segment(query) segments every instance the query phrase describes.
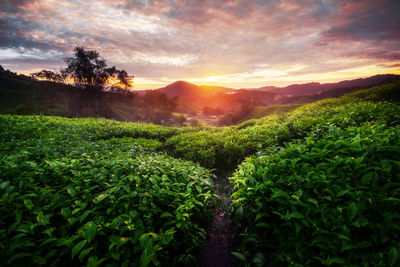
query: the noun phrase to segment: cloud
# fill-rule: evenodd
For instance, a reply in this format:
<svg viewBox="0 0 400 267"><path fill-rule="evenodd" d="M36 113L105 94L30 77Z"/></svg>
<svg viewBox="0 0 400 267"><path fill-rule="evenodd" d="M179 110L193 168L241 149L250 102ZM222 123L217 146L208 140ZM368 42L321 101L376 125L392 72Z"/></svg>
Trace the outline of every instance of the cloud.
<svg viewBox="0 0 400 267"><path fill-rule="evenodd" d="M324 45L334 43L340 43L342 47L354 47L357 49L343 49L343 56L355 56L361 58L367 58L394 61L399 59L400 53L400 2L395 0L363 1L352 0L348 1L337 1L337 9L335 13L335 23L325 31L321 33L321 37L319 45Z"/></svg>
<svg viewBox="0 0 400 267"><path fill-rule="evenodd" d="M387 68L400 68L400 63L396 63L394 64L381 64L377 65L380 67Z"/></svg>
<svg viewBox="0 0 400 267"><path fill-rule="evenodd" d="M14 63L21 68L24 63L34 67L35 58L32 54L42 54L46 59L37 59L36 68L46 68L46 64L53 64L58 60L61 68L63 64L62 57L70 55L74 47L79 45L96 50L112 65L123 68L146 81L165 82L181 79L201 80L205 78L256 81L260 83L264 74L266 84L271 76L267 73L286 73L280 77L285 80L290 75L298 77L321 73L332 73L357 67L382 64L391 65L398 61L400 53L399 34L399 2L387 0L366 1L352 0L290 0L286 1L276 0L126 0L85 1L63 0L19 0L15 1L1 1L0 6L0 49L13 49L18 52ZM10 65L14 58L7 58Z"/></svg>
<svg viewBox="0 0 400 267"><path fill-rule="evenodd" d="M400 2L396 0L363 1L362 1L350 0L352 1L341 1L338 5L336 24L331 27L330 29L323 33L323 36L330 39L349 40L374 41L382 40L385 41L394 41L398 42L400 38L400 29L399 25L400 19Z"/></svg>
<svg viewBox="0 0 400 267"><path fill-rule="evenodd" d="M36 2L38 0L2 0L0 3L0 11L7 13L13 13L18 12L21 8L30 3Z"/></svg>
<svg viewBox="0 0 400 267"><path fill-rule="evenodd" d="M38 48L45 50L49 49L52 45L47 43L40 40L35 40L30 38L25 35L25 33L38 27L37 25L33 25L29 23L22 18L10 16L6 16L5 18L0 18L0 48L25 48L29 49Z"/></svg>

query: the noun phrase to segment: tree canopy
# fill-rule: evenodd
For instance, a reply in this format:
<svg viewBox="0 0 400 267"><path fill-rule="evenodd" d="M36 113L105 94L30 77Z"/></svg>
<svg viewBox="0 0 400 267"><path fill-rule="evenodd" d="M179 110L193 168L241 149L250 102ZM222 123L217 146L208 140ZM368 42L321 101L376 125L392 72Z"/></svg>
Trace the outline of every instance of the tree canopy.
<svg viewBox="0 0 400 267"><path fill-rule="evenodd" d="M85 50L83 47L79 46L74 48L74 57L68 57L63 59L68 66L59 73L46 70L30 74L35 78L44 79L57 82L73 81L76 86L85 89L99 91L103 90L105 87L118 88L128 88L133 87L133 80L134 76L130 76L125 70L119 70L114 66L108 67L105 59L102 58L96 50Z"/></svg>
<svg viewBox="0 0 400 267"><path fill-rule="evenodd" d="M34 73L31 74L31 78L32 77L36 79L42 79L54 82L63 82L64 78L62 74L55 72L47 70L41 70L41 71Z"/></svg>

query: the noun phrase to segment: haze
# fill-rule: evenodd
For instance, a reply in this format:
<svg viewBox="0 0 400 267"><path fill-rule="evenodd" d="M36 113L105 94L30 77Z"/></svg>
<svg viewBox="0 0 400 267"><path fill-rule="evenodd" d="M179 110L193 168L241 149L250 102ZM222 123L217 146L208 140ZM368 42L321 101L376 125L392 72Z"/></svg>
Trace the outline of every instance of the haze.
<svg viewBox="0 0 400 267"><path fill-rule="evenodd" d="M0 63L4 68L23 73L29 73L44 69L57 70L64 66L63 58L71 55L74 47L79 45L99 52L110 64L124 69L135 76L135 89L158 88L177 80L184 80L197 84L219 85L236 88L246 88L270 85L281 86L312 81L331 82L386 73L400 74L400 1L381 0L371 1L348 0L338 1L331 0L311 1L307 0L291 1L257 1L211 0L207 1L121 0L93 1L61 0L2 0L0 4Z"/></svg>

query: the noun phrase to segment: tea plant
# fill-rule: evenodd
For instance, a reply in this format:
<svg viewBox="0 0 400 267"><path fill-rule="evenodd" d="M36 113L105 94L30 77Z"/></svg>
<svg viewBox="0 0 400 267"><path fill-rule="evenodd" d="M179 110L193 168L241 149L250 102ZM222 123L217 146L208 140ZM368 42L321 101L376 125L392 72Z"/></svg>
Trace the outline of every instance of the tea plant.
<svg viewBox="0 0 400 267"><path fill-rule="evenodd" d="M204 229L207 225L214 200L211 190L210 172L192 163L178 160L156 152L162 145L158 140L138 139L129 137L90 141L86 139L104 137L103 129L119 133L117 128L108 122L92 120L73 120L50 117L1 116L0 134L2 141L0 147L0 265L78 265L141 266L167 264L188 264L194 262L197 248L205 242L206 234ZM152 136L159 136L159 132L147 133Z"/></svg>
<svg viewBox="0 0 400 267"><path fill-rule="evenodd" d="M236 222L240 224L243 238L240 251L233 252L235 256L248 264L280 266L316 266L320 265L369 266L387 266L399 264L398 253L400 249L399 177L400 169L400 107L387 101L399 102L400 83L393 83L349 94L337 99L328 99L305 105L284 107L283 112L248 121L236 126L220 128L174 128L142 123L125 123L102 119L73 119L45 116L22 116L0 115L0 265L81 265L134 266L187 265L195 263L197 250L205 241L215 196L211 192L213 185L209 168L222 173L233 169L242 162L231 179L236 191L233 195ZM163 151L173 156L199 163L203 166L168 156Z"/></svg>
<svg viewBox="0 0 400 267"><path fill-rule="evenodd" d="M261 120L260 124L256 124L245 128L224 128L212 131L202 131L182 134L173 136L166 141L165 145L172 155L194 161L198 162L203 166L209 168L216 168L231 169L236 166L248 156L268 148L281 146L286 142L296 139L302 138L313 132L321 132L325 131L327 125L336 125L341 127L356 126L366 122L381 121L393 125L400 123L400 107L396 105L388 103L358 102L352 100L349 103L341 104L342 99L330 99L317 102L314 104L305 105L288 114L273 115Z"/></svg>
<svg viewBox="0 0 400 267"><path fill-rule="evenodd" d="M61 135L68 139L73 138L78 138L86 140L95 140L119 137L146 138L155 139L162 141L174 135L183 131L192 130L183 128L181 129L156 125L148 123L131 122L127 123L105 119L93 118L66 118L34 115L32 116L22 116L0 115L0 121L6 128L1 130L3 135L8 132L13 135L17 135L21 137L42 137L45 135Z"/></svg>
<svg viewBox="0 0 400 267"><path fill-rule="evenodd" d="M361 127L352 127L344 129L331 125L323 136L314 136L287 144L285 148L274 154L250 158L241 164L231 179L237 192L233 193L236 217L243 225L243 240L241 252L236 254L239 258L261 264L269 263L273 266L316 266L320 265L355 266L392 266L399 263L398 258L400 239L400 127L390 127L380 124L371 125L367 123Z"/></svg>

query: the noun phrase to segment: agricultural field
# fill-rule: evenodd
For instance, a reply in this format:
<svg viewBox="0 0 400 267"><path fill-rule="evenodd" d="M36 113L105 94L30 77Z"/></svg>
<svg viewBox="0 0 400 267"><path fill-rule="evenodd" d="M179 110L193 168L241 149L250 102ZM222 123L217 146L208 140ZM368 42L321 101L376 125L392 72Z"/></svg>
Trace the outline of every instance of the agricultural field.
<svg viewBox="0 0 400 267"><path fill-rule="evenodd" d="M62 265L66 263L77 265L143 266L164 264L185 265L194 261L195 249L205 242L206 234L204 227L210 216L210 209L216 199L211 192L212 183L210 172L194 163L172 158L159 150L163 141L178 130L147 124L125 124L112 121L92 119L68 119L53 117L0 115L1 131L0 198L0 265Z"/></svg>
<svg viewBox="0 0 400 267"><path fill-rule="evenodd" d="M213 210L221 207L221 198L214 192L223 175L227 175L230 182L230 204L224 208L234 226L237 247L231 252L240 266L315 266L324 265L347 266L394 266L400 264L400 189L400 82L355 92L336 99L328 99L309 104L276 108L262 118L248 120L232 127L192 127L175 128L142 123L125 123L102 119L73 119L45 116L0 115L0 265L19 265L156 266L197 264L200 247L207 241Z"/></svg>

